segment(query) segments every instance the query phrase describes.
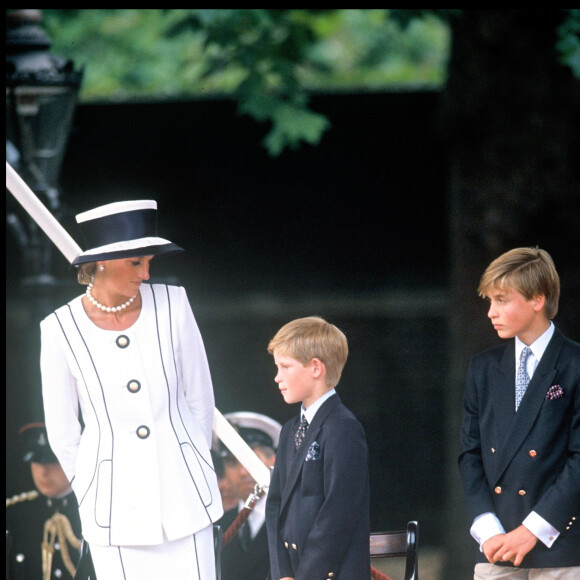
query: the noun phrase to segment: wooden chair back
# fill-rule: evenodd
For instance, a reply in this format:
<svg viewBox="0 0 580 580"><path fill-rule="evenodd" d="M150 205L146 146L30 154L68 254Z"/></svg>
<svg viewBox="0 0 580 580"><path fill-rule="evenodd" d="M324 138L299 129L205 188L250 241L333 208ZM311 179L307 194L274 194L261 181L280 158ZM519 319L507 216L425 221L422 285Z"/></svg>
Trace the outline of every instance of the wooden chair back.
<svg viewBox="0 0 580 580"><path fill-rule="evenodd" d="M371 559L382 558L406 558L404 580L418 580L418 521L408 521L406 530L378 532L372 532L370 536L370 553Z"/></svg>

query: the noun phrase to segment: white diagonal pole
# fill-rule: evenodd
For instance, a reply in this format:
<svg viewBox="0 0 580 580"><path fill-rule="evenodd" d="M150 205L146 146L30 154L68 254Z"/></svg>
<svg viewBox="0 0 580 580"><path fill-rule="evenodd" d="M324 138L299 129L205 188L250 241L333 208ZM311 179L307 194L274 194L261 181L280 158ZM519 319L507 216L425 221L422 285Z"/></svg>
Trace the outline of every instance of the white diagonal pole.
<svg viewBox="0 0 580 580"><path fill-rule="evenodd" d="M6 187L63 254L70 263L81 254L82 250L75 241L44 205L8 162L6 162ZM270 473L268 469L217 408L214 408L214 419L213 430L216 436L223 442L259 485L265 488L269 487Z"/></svg>
<svg viewBox="0 0 580 580"><path fill-rule="evenodd" d="M255 453L221 413L215 407L213 430L216 435L250 474L256 482L256 483L265 488L269 487L270 479L270 471Z"/></svg>
<svg viewBox="0 0 580 580"><path fill-rule="evenodd" d="M6 187L45 233L71 263L77 257L82 253L82 250L70 235L43 204L29 187L7 161L6 164Z"/></svg>

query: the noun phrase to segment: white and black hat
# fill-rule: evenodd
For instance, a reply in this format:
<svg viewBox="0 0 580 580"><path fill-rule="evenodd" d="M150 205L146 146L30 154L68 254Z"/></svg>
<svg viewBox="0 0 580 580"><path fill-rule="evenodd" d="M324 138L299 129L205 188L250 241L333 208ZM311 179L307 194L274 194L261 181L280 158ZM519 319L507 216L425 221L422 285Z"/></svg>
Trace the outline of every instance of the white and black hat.
<svg viewBox="0 0 580 580"><path fill-rule="evenodd" d="M253 412L241 411L224 414L224 416L248 445L252 448L256 446L263 447L270 447L275 451L278 446L279 438L282 426L279 422L263 414ZM214 436L212 448L223 457L227 457L230 453L227 447Z"/></svg>
<svg viewBox="0 0 580 580"><path fill-rule="evenodd" d="M182 252L183 248L157 235L157 202L152 200L137 200L111 203L79 214L75 218L79 224L85 243L86 250L73 260L72 264L77 266L83 263L143 256L148 255L167 255Z"/></svg>
<svg viewBox="0 0 580 580"><path fill-rule="evenodd" d="M42 464L57 463L58 461L48 442L48 438L45 424L38 422L26 424L19 429L19 437L22 450L22 458L24 462L29 463L33 462Z"/></svg>

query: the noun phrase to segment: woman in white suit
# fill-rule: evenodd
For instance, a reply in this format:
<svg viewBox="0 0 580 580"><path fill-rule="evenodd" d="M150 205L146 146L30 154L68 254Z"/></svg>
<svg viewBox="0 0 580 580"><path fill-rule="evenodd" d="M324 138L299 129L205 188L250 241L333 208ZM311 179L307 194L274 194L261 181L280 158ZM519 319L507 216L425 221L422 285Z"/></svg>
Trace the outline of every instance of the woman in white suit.
<svg viewBox="0 0 580 580"><path fill-rule="evenodd" d="M156 202L145 200L109 204L76 216L88 249L74 260L80 283L88 285L86 291L41 321L41 369L45 417L50 443L72 485L78 499L84 540L89 544L98 580L212 580L216 579L212 524L224 514L211 454L214 396L204 345L184 288L162 284L145 284L153 258L182 251L180 247L157 236Z"/></svg>

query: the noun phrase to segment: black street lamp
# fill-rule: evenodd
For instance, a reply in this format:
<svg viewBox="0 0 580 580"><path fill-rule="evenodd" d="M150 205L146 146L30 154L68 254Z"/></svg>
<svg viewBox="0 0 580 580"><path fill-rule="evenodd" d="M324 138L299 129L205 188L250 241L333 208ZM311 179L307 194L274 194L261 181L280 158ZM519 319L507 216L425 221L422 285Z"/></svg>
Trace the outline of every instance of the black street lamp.
<svg viewBox="0 0 580 580"><path fill-rule="evenodd" d="M73 61L48 53L52 43L40 24L43 19L42 11L29 9L9 11L6 18L6 159L58 220L61 216L61 204L59 199L58 180L84 71L75 71ZM52 273L51 260L54 249L50 241L30 217L22 213L16 202L7 204L7 222L19 244L26 272L23 284L45 285L55 283L55 278Z"/></svg>

